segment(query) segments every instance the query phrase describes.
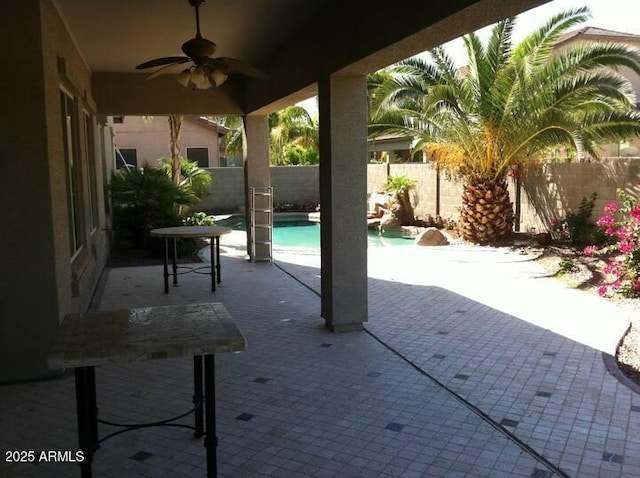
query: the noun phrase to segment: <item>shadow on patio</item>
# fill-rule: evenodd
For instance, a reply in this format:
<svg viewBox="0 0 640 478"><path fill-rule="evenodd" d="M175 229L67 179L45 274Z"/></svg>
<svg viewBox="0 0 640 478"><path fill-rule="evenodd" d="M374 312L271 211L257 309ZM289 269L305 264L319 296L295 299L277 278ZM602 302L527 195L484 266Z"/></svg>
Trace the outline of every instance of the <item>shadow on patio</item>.
<svg viewBox="0 0 640 478"><path fill-rule="evenodd" d="M247 263L238 255L223 257L223 282L212 296L206 278L192 274L181 277L181 285L163 295L161 267L107 269L94 306L99 309L212 301L222 301L247 337L248 349L243 353L216 356L219 476L282 476L489 476L493 477L600 476L632 476L640 473L640 442L635 432L640 424L639 397L605 371L601 352L445 287L401 281L388 269L389 280L371 277L368 333L333 334L324 330L316 288L319 270L283 257L276 265ZM162 360L135 364L101 366L97 371L98 402L102 419L156 421L191 407L191 360ZM77 449L72 375L61 379L2 387L0 409L3 432L0 441L3 450ZM205 476L203 444L184 429L154 428L124 434L105 442L94 458L95 476ZM49 463L8 465L1 463L8 476L79 476L77 465ZM307 279L306 286L282 271Z"/></svg>

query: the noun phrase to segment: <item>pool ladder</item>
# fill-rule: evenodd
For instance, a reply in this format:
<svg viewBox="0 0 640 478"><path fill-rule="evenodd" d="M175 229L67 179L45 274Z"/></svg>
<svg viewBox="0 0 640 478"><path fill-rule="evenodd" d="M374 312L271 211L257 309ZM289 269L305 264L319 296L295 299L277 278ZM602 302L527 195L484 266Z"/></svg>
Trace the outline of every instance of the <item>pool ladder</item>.
<svg viewBox="0 0 640 478"><path fill-rule="evenodd" d="M250 232L251 250L250 259L253 262L273 262L273 187L250 187Z"/></svg>

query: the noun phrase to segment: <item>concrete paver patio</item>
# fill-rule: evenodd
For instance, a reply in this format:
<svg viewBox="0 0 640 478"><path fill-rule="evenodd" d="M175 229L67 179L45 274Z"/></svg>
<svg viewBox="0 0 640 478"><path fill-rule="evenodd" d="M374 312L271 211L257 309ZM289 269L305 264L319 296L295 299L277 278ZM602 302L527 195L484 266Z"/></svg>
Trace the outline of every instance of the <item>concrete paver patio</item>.
<svg viewBox="0 0 640 478"><path fill-rule="evenodd" d="M640 477L640 394L605 367L628 323L627 311L600 299L565 287L524 256L498 249L457 246L423 249L411 247L369 249L369 321L364 332L333 334L325 330L319 314L319 258L314 252L277 250L275 265L246 263L240 234L223 239L223 281L215 295L209 291L207 278L193 274L181 276L181 284L164 295L160 266L107 270L93 306L100 309L221 300L247 336L248 349L240 354L219 354L216 360L219 476L343 476L601 477ZM78 465L57 463L7 464L5 450L75 450L77 446L72 375L60 379L0 387L0 417L0 476L79 476ZM136 364L102 366L97 371L100 417L115 420L158 420L189 408L191 400L190 360L165 360ZM94 470L96 476L205 476L203 444L183 429L154 428L124 434L104 442L95 457Z"/></svg>

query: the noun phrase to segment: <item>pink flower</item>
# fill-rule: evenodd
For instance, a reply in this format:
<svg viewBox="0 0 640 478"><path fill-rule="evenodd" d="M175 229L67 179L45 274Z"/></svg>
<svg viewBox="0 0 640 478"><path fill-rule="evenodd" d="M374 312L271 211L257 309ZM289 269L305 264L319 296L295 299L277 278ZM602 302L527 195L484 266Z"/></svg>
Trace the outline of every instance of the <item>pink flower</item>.
<svg viewBox="0 0 640 478"><path fill-rule="evenodd" d="M598 219L597 224L600 227L609 227L616 221L613 217L609 215L604 215L606 216L602 216Z"/></svg>
<svg viewBox="0 0 640 478"><path fill-rule="evenodd" d="M640 222L640 205L637 206L629 212L630 216L636 219L636 221Z"/></svg>
<svg viewBox="0 0 640 478"><path fill-rule="evenodd" d="M636 290L640 291L640 278L639 276L633 285L633 289Z"/></svg>
<svg viewBox="0 0 640 478"><path fill-rule="evenodd" d="M595 246L591 245L593 246L588 246L584 248L583 253L587 256L592 256L598 250L597 246Z"/></svg>
<svg viewBox="0 0 640 478"><path fill-rule="evenodd" d="M607 214L612 214L616 213L619 209L619 206L614 202L609 202L604 208L604 212Z"/></svg>
<svg viewBox="0 0 640 478"><path fill-rule="evenodd" d="M617 229L615 233L617 237L621 240L625 240L628 236L628 231L626 227L622 226L621 227Z"/></svg>
<svg viewBox="0 0 640 478"><path fill-rule="evenodd" d="M611 259L609 264L606 265L604 269L604 273L610 275L619 276L621 271L621 264L618 260Z"/></svg>
<svg viewBox="0 0 640 478"><path fill-rule="evenodd" d="M628 254L632 252L634 250L634 246L633 243L629 242L621 242L619 246L619 251L624 254Z"/></svg>
<svg viewBox="0 0 640 478"><path fill-rule="evenodd" d="M603 297L607 295L608 289L606 285L605 285L598 287L598 294Z"/></svg>
<svg viewBox="0 0 640 478"><path fill-rule="evenodd" d="M551 227L555 227L559 224L559 220L555 218L554 218L549 221Z"/></svg>
<svg viewBox="0 0 640 478"><path fill-rule="evenodd" d="M607 227L604 232L605 232L606 235L612 236L614 235L616 231L615 228L611 227Z"/></svg>

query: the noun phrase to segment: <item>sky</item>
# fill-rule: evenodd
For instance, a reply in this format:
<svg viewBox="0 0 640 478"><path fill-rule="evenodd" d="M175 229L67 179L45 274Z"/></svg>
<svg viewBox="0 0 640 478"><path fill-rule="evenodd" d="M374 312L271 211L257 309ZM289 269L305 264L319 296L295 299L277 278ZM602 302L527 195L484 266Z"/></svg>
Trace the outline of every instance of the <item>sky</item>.
<svg viewBox="0 0 640 478"><path fill-rule="evenodd" d="M519 15L514 32L514 40L517 44L526 34L545 23L551 16L569 9L586 6L591 9L591 19L582 25L596 27L615 31L640 35L640 0L554 0L539 7L530 10ZM465 63L466 54L461 39L457 39L445 44L445 47L454 60L461 66ZM316 104L313 98L298 104L309 109L311 113L315 114ZM487 35L491 27L490 26L480 31L481 38Z"/></svg>
<svg viewBox="0 0 640 478"><path fill-rule="evenodd" d="M545 23L551 16L569 9L586 6L591 9L591 19L583 24L583 26L591 26L615 31L640 35L640 0L554 0L539 7L530 10L519 15L514 32L514 40L517 44L526 34ZM466 56L461 40L457 39L444 45L446 49L456 62L462 65ZM482 30L486 36L491 27Z"/></svg>

